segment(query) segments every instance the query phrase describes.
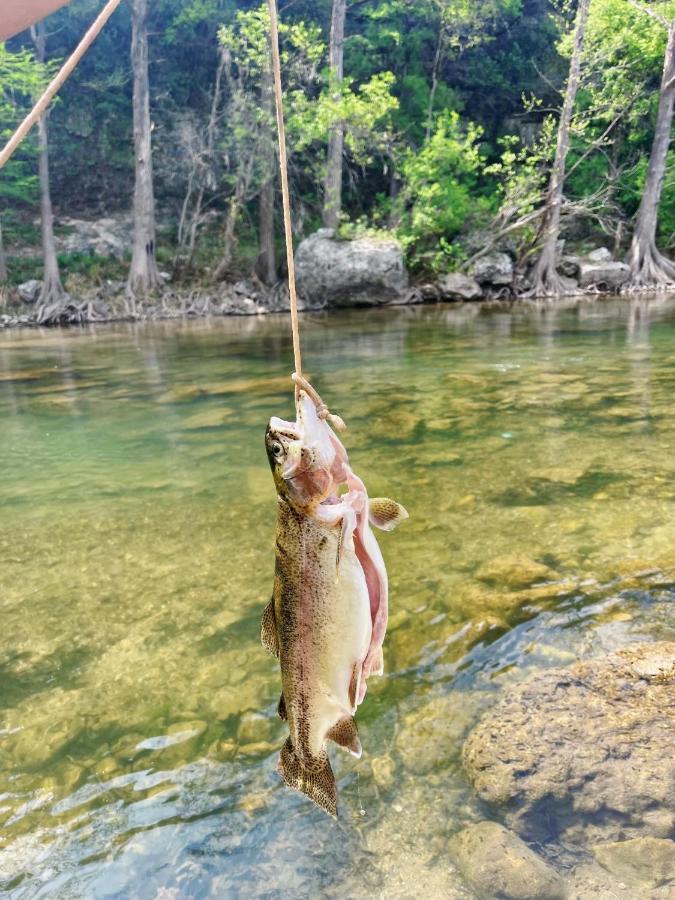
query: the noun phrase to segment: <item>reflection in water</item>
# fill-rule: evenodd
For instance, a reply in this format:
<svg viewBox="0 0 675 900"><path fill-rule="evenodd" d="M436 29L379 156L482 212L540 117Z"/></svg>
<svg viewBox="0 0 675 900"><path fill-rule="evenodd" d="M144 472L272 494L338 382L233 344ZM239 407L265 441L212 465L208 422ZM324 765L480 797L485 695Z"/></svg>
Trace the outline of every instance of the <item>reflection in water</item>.
<svg viewBox="0 0 675 900"><path fill-rule="evenodd" d="M0 590L0 889L14 897L410 896L470 897L445 854L448 835L482 815L457 762L463 736L501 689L533 668L562 663L636 639L672 638L673 504L673 302L665 298L561 304L418 307L335 315L313 314L303 319L304 359L319 388L350 425L345 443L374 495L385 489L407 506L412 518L396 535L396 553L382 540L392 582L391 628L385 648L386 679L374 681L358 717L365 751L361 761L335 756L343 813L338 825L280 786L273 766L283 731L275 715L279 683L274 662L258 645L258 619L271 587L274 494L261 440L267 417L291 410L289 328L284 316L0 334L0 494L2 498Z"/></svg>

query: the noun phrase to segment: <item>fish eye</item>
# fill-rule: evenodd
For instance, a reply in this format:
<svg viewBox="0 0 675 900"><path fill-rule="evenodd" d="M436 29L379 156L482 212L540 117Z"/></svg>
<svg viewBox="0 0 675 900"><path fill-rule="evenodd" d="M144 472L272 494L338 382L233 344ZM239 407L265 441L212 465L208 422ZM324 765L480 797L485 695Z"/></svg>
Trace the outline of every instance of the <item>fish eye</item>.
<svg viewBox="0 0 675 900"><path fill-rule="evenodd" d="M280 458L284 452L282 444L278 441L274 441L271 445L272 454L273 454L275 458Z"/></svg>

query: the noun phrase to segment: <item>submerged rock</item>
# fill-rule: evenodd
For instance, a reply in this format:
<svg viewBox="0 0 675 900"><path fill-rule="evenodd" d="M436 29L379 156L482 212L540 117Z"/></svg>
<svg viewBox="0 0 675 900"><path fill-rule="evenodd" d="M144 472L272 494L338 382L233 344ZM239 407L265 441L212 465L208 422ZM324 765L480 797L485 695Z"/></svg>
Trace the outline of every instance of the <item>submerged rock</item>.
<svg viewBox="0 0 675 900"><path fill-rule="evenodd" d="M483 294L482 288L476 279L456 272L444 274L438 281L438 288L443 299L457 300L473 300L480 299Z"/></svg>
<svg viewBox="0 0 675 900"><path fill-rule="evenodd" d="M504 900L560 900L565 896L563 882L558 873L521 840L517 835L495 822L485 821L468 827L453 837L449 843L450 854L465 879L480 897Z"/></svg>
<svg viewBox="0 0 675 900"><path fill-rule="evenodd" d="M538 582L549 581L559 578L558 574L547 566L532 559L522 554L513 554L494 558L483 565L476 574L477 579L486 583L514 589L528 587Z"/></svg>
<svg viewBox="0 0 675 900"><path fill-rule="evenodd" d="M675 896L675 842L668 839L647 837L598 845L593 847L593 854L601 866L621 881L632 885L637 889L643 888L672 887Z"/></svg>
<svg viewBox="0 0 675 900"><path fill-rule="evenodd" d="M466 772L482 799L501 808L507 822L526 838L590 844L646 837L669 838L675 827L675 759L672 752L675 729L675 642L631 646L610 657L577 663L568 669L554 669L534 674L508 692L469 735L462 752Z"/></svg>
<svg viewBox="0 0 675 900"><path fill-rule="evenodd" d="M407 302L409 281L400 245L395 239L366 237L353 240L339 240L332 229L323 228L301 242L297 250L295 261L298 291L311 305L349 306L393 304Z"/></svg>

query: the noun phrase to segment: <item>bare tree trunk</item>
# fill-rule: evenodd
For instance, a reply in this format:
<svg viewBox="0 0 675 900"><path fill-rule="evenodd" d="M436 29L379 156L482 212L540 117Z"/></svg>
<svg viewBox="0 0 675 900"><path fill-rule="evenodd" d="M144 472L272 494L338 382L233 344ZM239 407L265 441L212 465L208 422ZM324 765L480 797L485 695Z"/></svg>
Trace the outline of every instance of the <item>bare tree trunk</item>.
<svg viewBox="0 0 675 900"><path fill-rule="evenodd" d="M632 241L627 260L631 270L630 285L636 287L648 286L675 282L675 264L660 253L656 246L656 234L659 207L666 170L666 162L671 136L675 90L675 20L668 25L668 38L664 61L657 117L648 170L641 201L636 220Z"/></svg>
<svg viewBox="0 0 675 900"><path fill-rule="evenodd" d="M259 249L256 265L256 272L263 283L270 286L275 283L277 279L274 214L275 198L275 172L276 158L273 140L274 116L274 100L272 90L271 72L265 71L263 75L262 93L264 105L268 111L270 124L269 135L265 134L262 152L264 156L265 166L264 170L268 176L261 188L259 198Z"/></svg>
<svg viewBox="0 0 675 900"><path fill-rule="evenodd" d="M578 86L584 38L590 0L580 0L577 11L573 47L567 84L558 129L556 151L548 189L541 228L543 244L532 274L532 295L537 296L556 296L561 293L562 285L556 270L556 247L559 236L566 159L569 147L569 132Z"/></svg>
<svg viewBox="0 0 675 900"><path fill-rule="evenodd" d="M242 176L237 181L234 194L231 200L226 219L224 233L223 254L214 274L215 281L223 281L229 273L236 244L236 227L246 188L246 182Z"/></svg>
<svg viewBox="0 0 675 900"><path fill-rule="evenodd" d="M330 128L328 142L324 188L323 223L325 227L338 228L342 206L342 174L344 139L344 125L340 122L336 122ZM329 46L329 63L331 79L338 88L342 84L343 76L344 37L346 13L346 0L333 0Z"/></svg>
<svg viewBox="0 0 675 900"><path fill-rule="evenodd" d="M149 101L148 50L147 27L147 0L132 0L132 31L131 58L133 73L133 117L135 168L134 207L134 227L132 257L127 286L128 292L133 296L150 292L159 286L160 278L156 262L156 233L151 138L151 125Z"/></svg>
<svg viewBox="0 0 675 900"><path fill-rule="evenodd" d="M8 274L5 249L1 221L0 224L0 284L5 284L8 280Z"/></svg>
<svg viewBox="0 0 675 900"><path fill-rule="evenodd" d="M47 113L38 121L39 176L41 207L41 222L43 261L43 282L38 302L42 308L59 302L64 297L65 293L61 280L55 245L53 226L53 214L50 190ZM36 49L36 55L39 62L44 64L46 57L46 37L44 21L40 22L30 30Z"/></svg>
<svg viewBox="0 0 675 900"><path fill-rule="evenodd" d="M263 283L267 285L275 284L277 277L275 242L274 211L275 199L275 180L272 175L262 187L259 198L259 251L256 266L256 272Z"/></svg>

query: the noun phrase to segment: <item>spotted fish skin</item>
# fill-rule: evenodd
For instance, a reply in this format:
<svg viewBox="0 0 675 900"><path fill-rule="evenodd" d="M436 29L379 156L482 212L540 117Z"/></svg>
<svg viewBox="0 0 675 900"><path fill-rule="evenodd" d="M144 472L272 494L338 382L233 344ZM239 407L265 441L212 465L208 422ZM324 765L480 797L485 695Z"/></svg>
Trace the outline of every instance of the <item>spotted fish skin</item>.
<svg viewBox="0 0 675 900"><path fill-rule="evenodd" d="M282 688L278 714L288 722L289 736L281 752L278 768L287 785L302 791L330 815L337 816L337 790L325 743L330 740L357 757L361 755L361 746L353 716L364 696L366 677L381 670L381 644L386 626L386 572L383 597L377 566L385 567L368 523L368 500L364 485L350 470L344 448L326 424L318 420L312 402L301 393L296 423L272 419L266 433L266 447L277 490L278 503L274 586L271 600L264 612L261 627L262 644L279 658ZM387 524L395 518L395 510L387 508ZM376 630L379 642L374 651L372 640ZM348 492L340 494L338 488L345 483Z"/></svg>

